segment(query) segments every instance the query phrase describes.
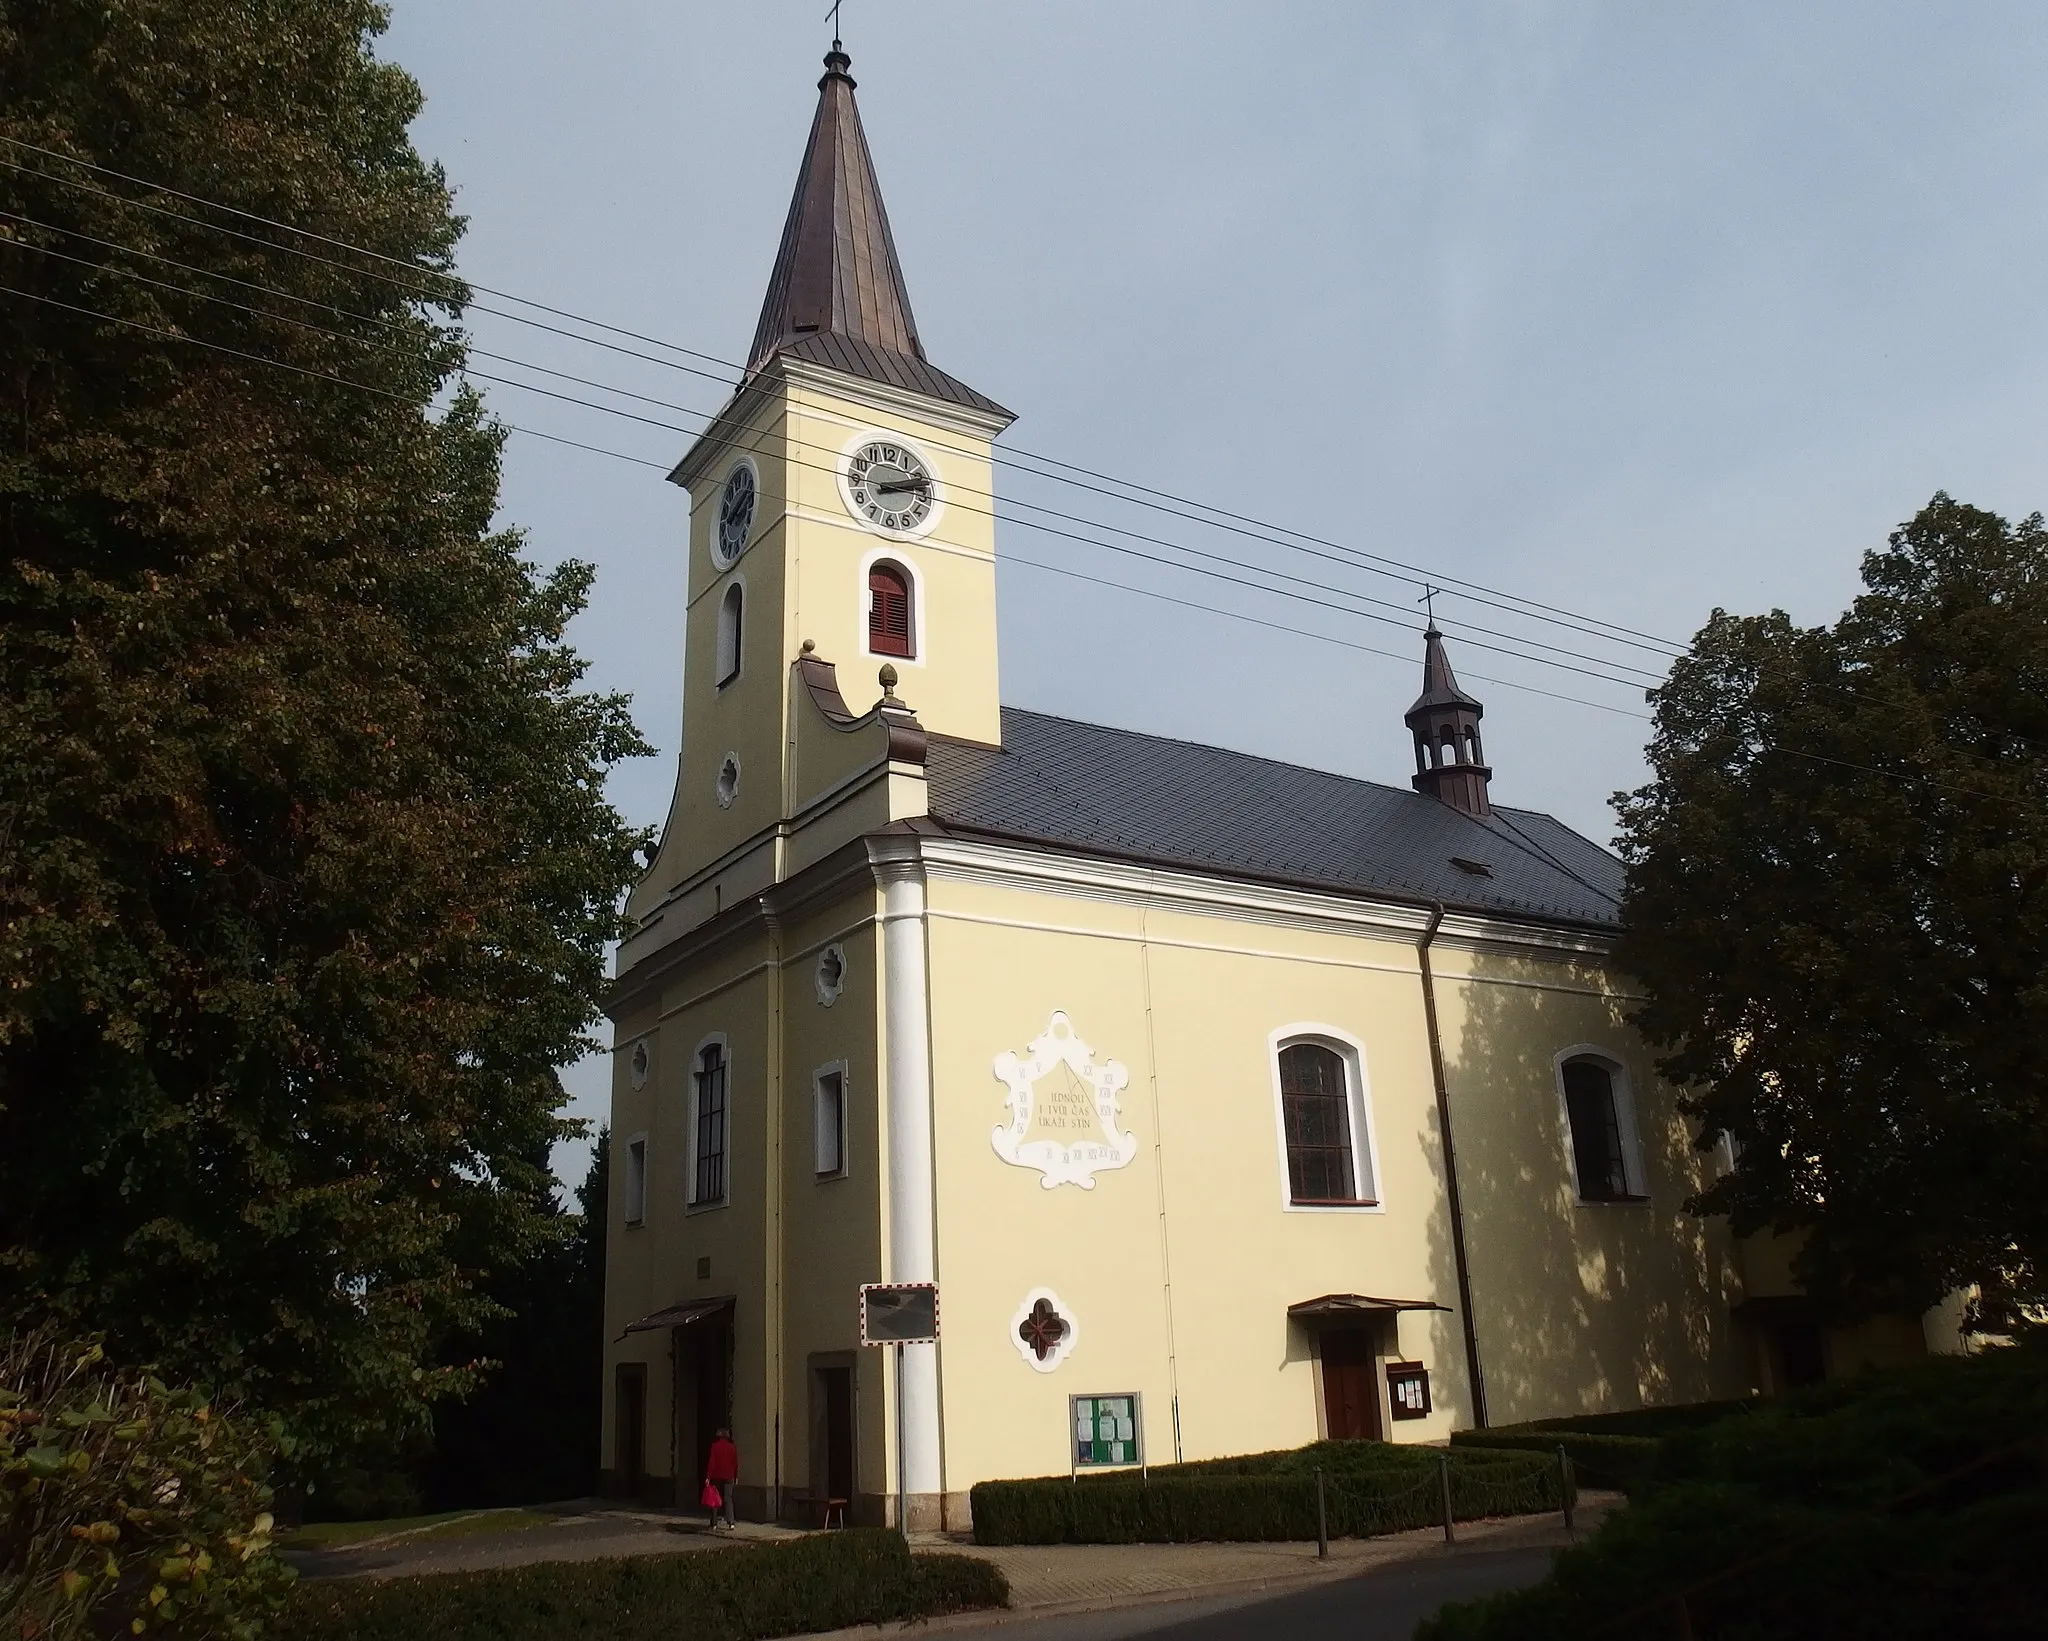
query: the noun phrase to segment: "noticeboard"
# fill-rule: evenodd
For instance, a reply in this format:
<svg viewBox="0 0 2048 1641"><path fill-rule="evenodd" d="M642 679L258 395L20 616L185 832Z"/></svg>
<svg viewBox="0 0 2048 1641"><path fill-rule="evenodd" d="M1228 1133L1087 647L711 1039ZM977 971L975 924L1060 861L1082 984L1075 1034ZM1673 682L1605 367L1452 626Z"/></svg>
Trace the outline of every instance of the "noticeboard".
<svg viewBox="0 0 2048 1641"><path fill-rule="evenodd" d="M1105 1395L1073 1395L1069 1397L1073 1467L1078 1470L1143 1464L1141 1397L1137 1392Z"/></svg>
<svg viewBox="0 0 2048 1641"><path fill-rule="evenodd" d="M933 1342L938 1338L937 1285L930 1283L904 1283L900 1284L863 1284L860 1289L860 1339L863 1346Z"/></svg>
<svg viewBox="0 0 2048 1641"><path fill-rule="evenodd" d="M1408 1420L1425 1418L1433 1410L1427 1369L1421 1362L1391 1362L1386 1365L1390 1410L1393 1420Z"/></svg>

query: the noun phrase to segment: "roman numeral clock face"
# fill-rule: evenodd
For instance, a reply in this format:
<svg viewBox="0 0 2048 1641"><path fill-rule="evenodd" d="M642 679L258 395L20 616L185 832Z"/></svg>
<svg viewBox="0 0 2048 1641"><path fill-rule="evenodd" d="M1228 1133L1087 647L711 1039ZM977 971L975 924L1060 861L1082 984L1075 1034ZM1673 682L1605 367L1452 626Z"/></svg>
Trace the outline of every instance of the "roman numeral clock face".
<svg viewBox="0 0 2048 1641"><path fill-rule="evenodd" d="M915 453L895 442L873 441L858 447L849 458L845 480L847 500L855 513L877 529L893 532L915 532L931 517L933 506L933 480L930 470Z"/></svg>

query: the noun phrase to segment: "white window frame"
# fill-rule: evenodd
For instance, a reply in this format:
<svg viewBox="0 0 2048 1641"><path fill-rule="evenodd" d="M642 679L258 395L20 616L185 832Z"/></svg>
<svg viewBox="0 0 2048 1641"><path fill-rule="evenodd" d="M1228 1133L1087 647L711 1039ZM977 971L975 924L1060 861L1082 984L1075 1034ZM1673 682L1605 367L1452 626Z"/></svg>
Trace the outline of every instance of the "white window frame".
<svg viewBox="0 0 2048 1641"><path fill-rule="evenodd" d="M714 689L719 692L738 682L744 675L747 648L744 631L749 594L744 575L732 574L719 592L714 613ZM739 596L739 620L733 638L732 669L727 673L727 603L736 590Z"/></svg>
<svg viewBox="0 0 2048 1641"><path fill-rule="evenodd" d="M648 1188L649 1136L645 1130L627 1136L623 1150L623 1222L627 1228L639 1228L646 1223Z"/></svg>
<svg viewBox="0 0 2048 1641"><path fill-rule="evenodd" d="M1313 1214L1384 1214L1387 1206L1372 1110L1365 1047L1359 1037L1326 1023L1303 1021L1281 1026L1269 1035L1267 1055L1272 1089L1281 1203L1285 1212ZM1355 1195L1371 1200L1342 1203L1297 1203L1292 1196L1280 1062L1281 1050L1297 1043L1312 1043L1335 1051L1346 1068Z"/></svg>
<svg viewBox="0 0 2048 1641"><path fill-rule="evenodd" d="M687 1069L685 1151L687 1169L683 1183L684 1213L692 1214L718 1211L729 1207L733 1197L735 1141L735 1064L727 1032L719 1031L706 1034L692 1050ZM697 1177L698 1091L703 1051L715 1044L721 1049L725 1072L725 1135L723 1193L719 1198L692 1201Z"/></svg>
<svg viewBox="0 0 2048 1641"><path fill-rule="evenodd" d="M1565 1162L1575 1205L1603 1210L1651 1207L1648 1176L1638 1118L1634 1081L1625 1061L1615 1051L1597 1044L1578 1043L1561 1050L1553 1056L1553 1077L1558 1104ZM1566 1063L1581 1059L1598 1062L1609 1073L1621 1141L1624 1185L1627 1195L1624 1199L1587 1198L1581 1193L1575 1145L1563 1072Z"/></svg>
<svg viewBox="0 0 2048 1641"><path fill-rule="evenodd" d="M926 608L926 584L922 569L900 544L874 548L864 555L859 566L857 588L859 601L858 636L862 658L885 662L902 667L923 667L926 656L925 612ZM885 562L902 571L910 581L913 653L910 657L895 656L872 650L870 646L870 626L872 599L869 583L870 572L875 565Z"/></svg>
<svg viewBox="0 0 2048 1641"><path fill-rule="evenodd" d="M848 1061L838 1060L819 1066L812 1074L813 1151L814 1177L819 1183L847 1178L849 1174ZM822 1159L822 1139L824 1135L825 1095L827 1079L838 1078L838 1159L836 1168L828 1170L816 1166Z"/></svg>

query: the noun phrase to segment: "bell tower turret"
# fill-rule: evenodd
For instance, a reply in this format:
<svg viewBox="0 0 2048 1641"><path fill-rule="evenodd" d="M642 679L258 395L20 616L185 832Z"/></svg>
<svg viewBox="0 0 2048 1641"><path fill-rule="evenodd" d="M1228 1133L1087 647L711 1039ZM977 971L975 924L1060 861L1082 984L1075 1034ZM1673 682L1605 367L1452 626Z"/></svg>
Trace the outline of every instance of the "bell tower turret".
<svg viewBox="0 0 2048 1641"><path fill-rule="evenodd" d="M1445 652L1442 635L1432 620L1426 630L1423 690L1404 717L1414 739L1417 766L1413 787L1468 815L1483 819L1491 813L1488 792L1491 770L1485 763L1479 727L1484 705L1458 687Z"/></svg>

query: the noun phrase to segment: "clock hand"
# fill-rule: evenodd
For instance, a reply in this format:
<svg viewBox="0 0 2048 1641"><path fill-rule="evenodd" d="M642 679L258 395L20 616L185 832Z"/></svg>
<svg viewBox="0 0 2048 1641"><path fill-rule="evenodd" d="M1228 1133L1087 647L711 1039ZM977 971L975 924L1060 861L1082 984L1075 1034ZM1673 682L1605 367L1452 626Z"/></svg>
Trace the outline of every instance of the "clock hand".
<svg viewBox="0 0 2048 1641"><path fill-rule="evenodd" d="M902 481L874 486L874 492L879 495L895 494L913 490L923 490L929 487L929 479L907 479Z"/></svg>

